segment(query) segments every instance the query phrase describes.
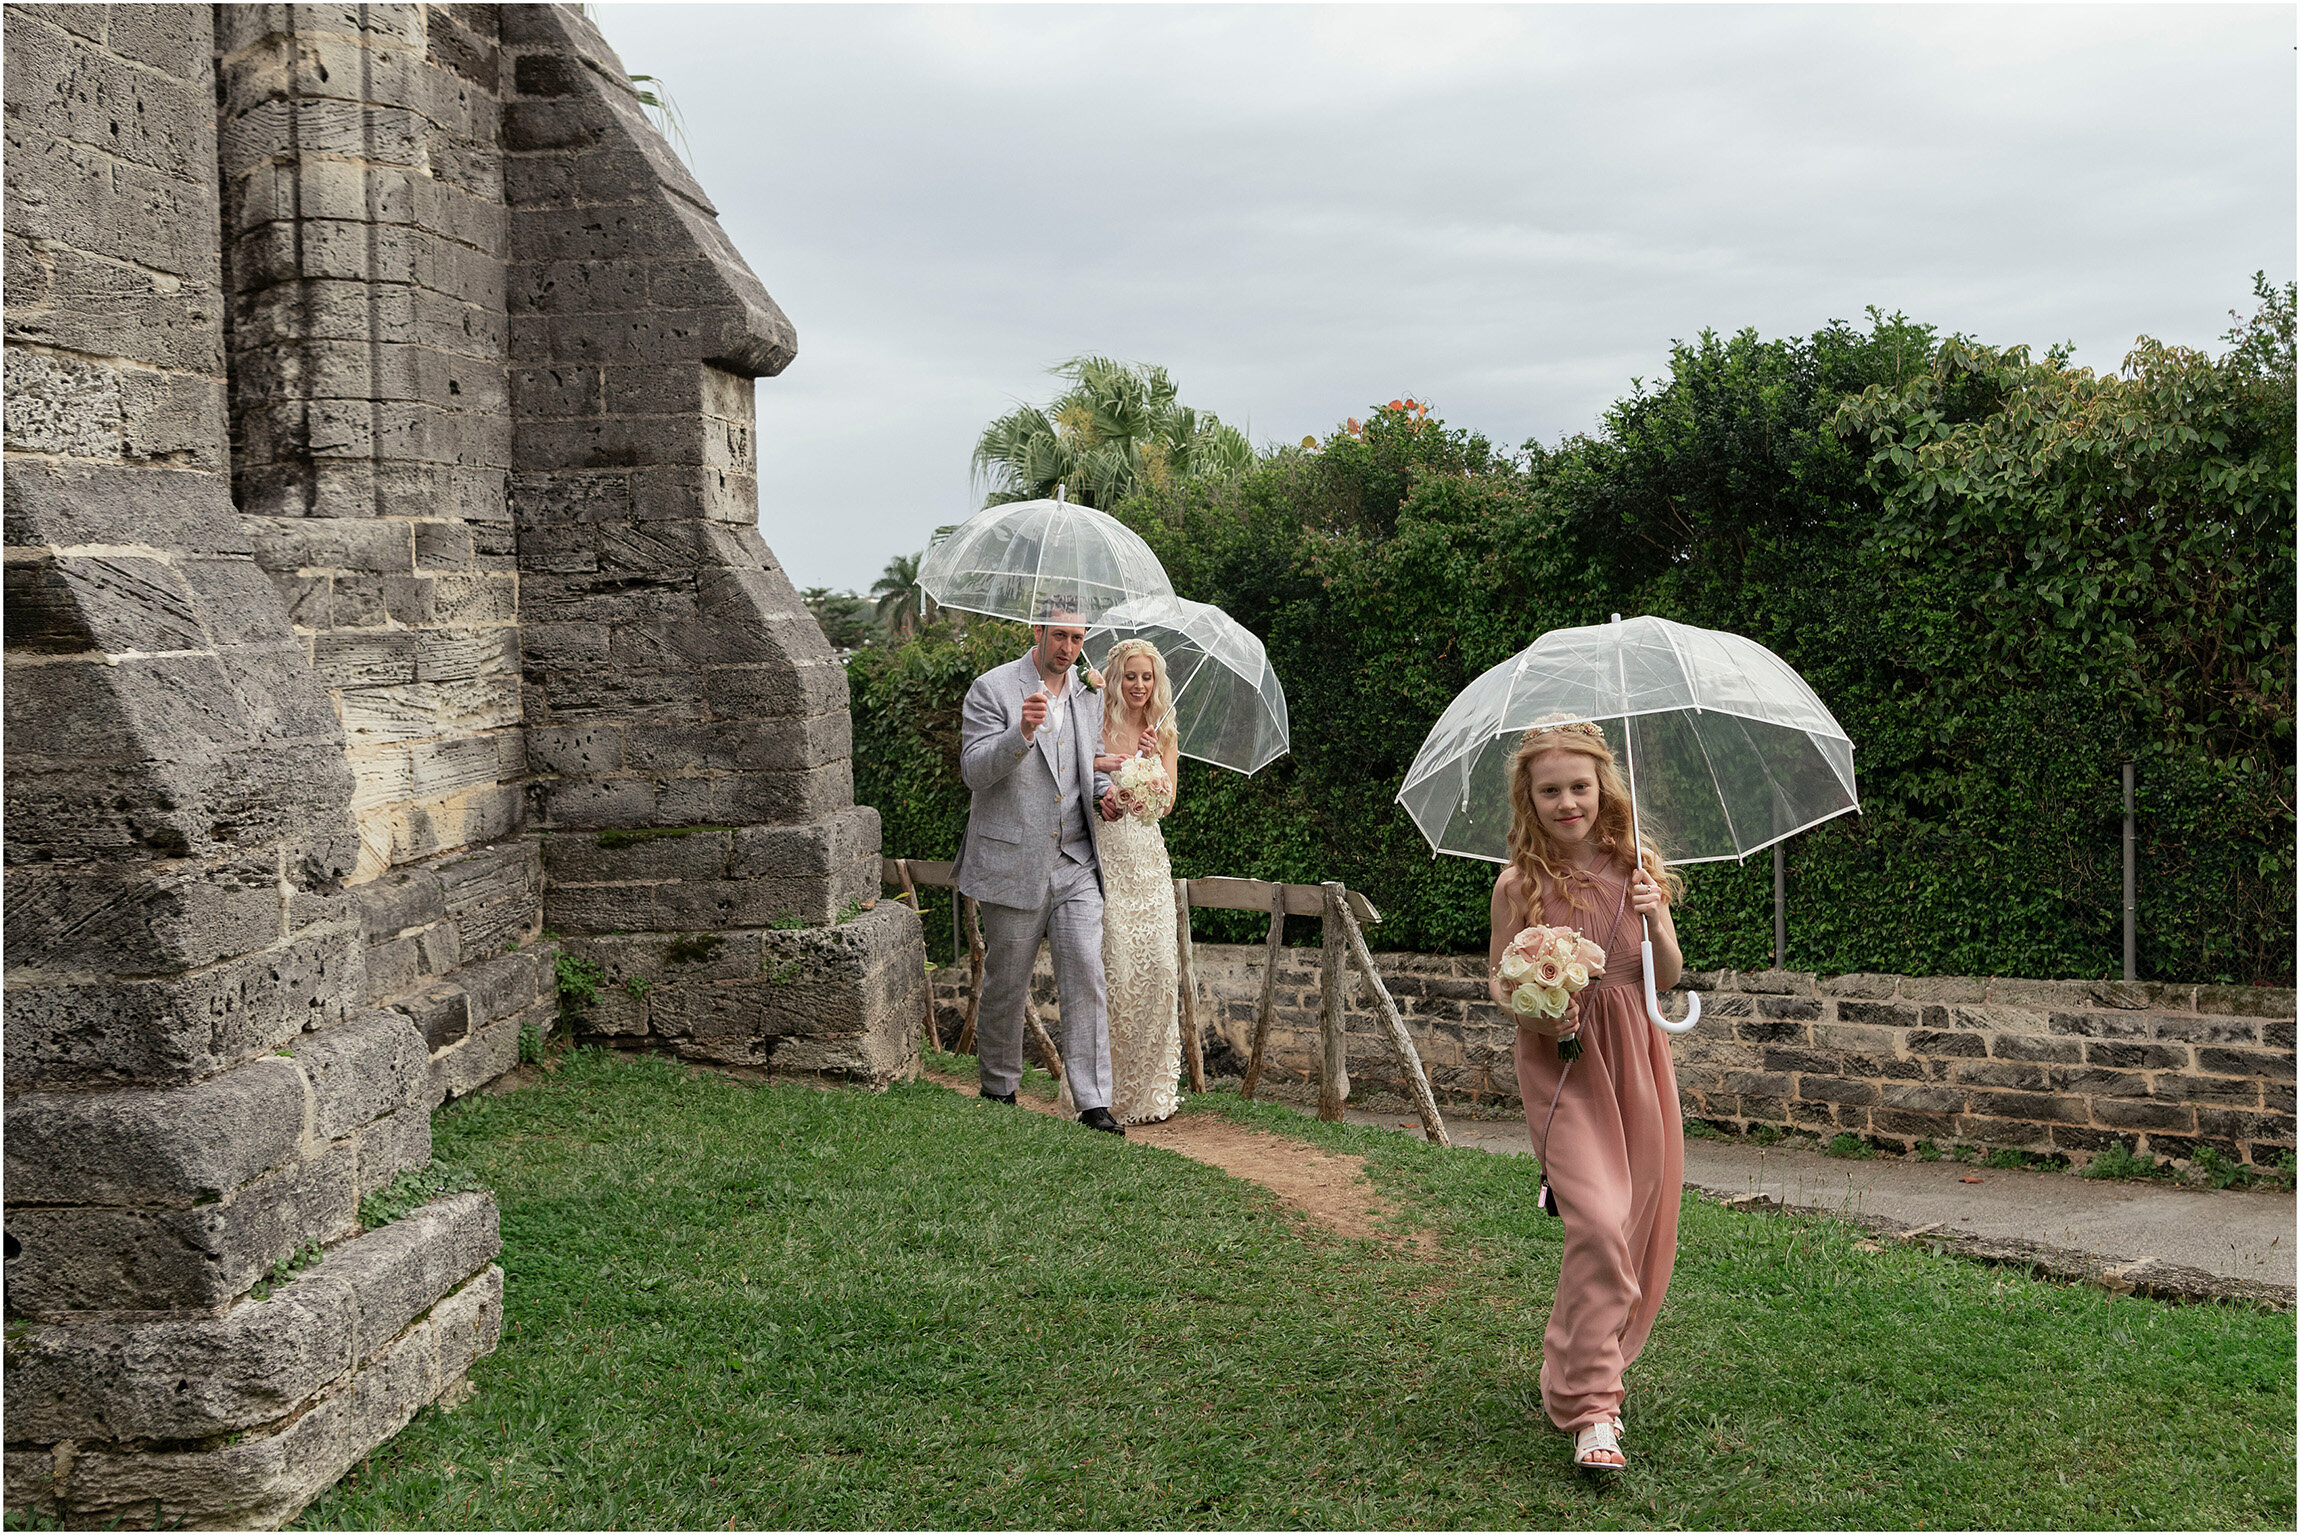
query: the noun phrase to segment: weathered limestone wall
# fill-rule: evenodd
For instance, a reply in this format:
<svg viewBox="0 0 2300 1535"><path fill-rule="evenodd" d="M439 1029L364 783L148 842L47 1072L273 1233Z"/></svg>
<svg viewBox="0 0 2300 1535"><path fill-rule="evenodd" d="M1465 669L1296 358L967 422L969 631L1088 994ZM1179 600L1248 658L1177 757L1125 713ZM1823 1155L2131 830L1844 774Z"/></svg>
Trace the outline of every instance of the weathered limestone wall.
<svg viewBox="0 0 2300 1535"><path fill-rule="evenodd" d="M629 1013L601 1025L700 1058L881 1083L914 1066L924 958L915 916L876 896L877 817L852 806L843 677L756 531L751 380L789 362L793 334L633 100L619 63L571 8L335 4L6 8L7 1503L73 1524L280 1523L495 1345L502 1283L492 1200L461 1195L363 1232L359 1201L430 1157L430 1109L502 1076L557 1011L545 913L611 969Z"/></svg>
<svg viewBox="0 0 2300 1535"><path fill-rule="evenodd" d="M220 6L217 37L235 497L344 726L361 844L354 884L394 866L498 839L517 828L525 766L520 733L516 558L505 496L512 435L505 374L504 240L494 7L341 4Z"/></svg>
<svg viewBox="0 0 2300 1535"><path fill-rule="evenodd" d="M2079 1163L2115 1143L2175 1157L2206 1144L2235 1159L2266 1164L2294 1148L2294 991L2264 988L1871 975L1771 972L1690 972L1685 983L1704 994L1701 1023L1672 1041L1684 1114L1745 1132L1762 1124L1831 1136L1848 1132L1904 1151L1918 1140L2065 1155ZM1375 960L1441 1101L1515 1104L1514 1025L1486 997L1482 957L1376 953ZM1243 1070L1264 979L1262 946L1197 944L1211 1069ZM1319 1054L1319 951L1289 947L1281 961L1264 1077L1277 1083L1314 1084ZM1347 988L1348 1069L1355 1093L1405 1091L1353 968ZM934 973L937 1030L951 1042L963 1020L965 968L947 966ZM1060 1012L1043 954L1033 993L1050 1021ZM1670 994L1664 1011L1682 1017L1682 998Z"/></svg>
<svg viewBox="0 0 2300 1535"><path fill-rule="evenodd" d="M877 813L853 804L845 674L758 532L753 379L786 367L797 344L789 323L718 227L715 209L645 119L619 59L571 8L514 6L503 12L514 451L532 815L544 846L545 920L572 952L600 963L612 984L584 1022L593 1033L709 1061L880 1082L915 1065L924 947L916 915L878 897Z"/></svg>
<svg viewBox="0 0 2300 1535"><path fill-rule="evenodd" d="M500 1314L492 1201L473 1195L441 1218L359 1234L358 1200L430 1156L431 1067L423 1038L403 1013L366 1008L362 913L340 885L358 861L343 730L229 493L210 8L11 5L6 14L6 799L7 1504L76 1523L241 1523L284 1518L493 1347ZM267 1302L252 1293L274 1265L321 1246L324 1273Z"/></svg>

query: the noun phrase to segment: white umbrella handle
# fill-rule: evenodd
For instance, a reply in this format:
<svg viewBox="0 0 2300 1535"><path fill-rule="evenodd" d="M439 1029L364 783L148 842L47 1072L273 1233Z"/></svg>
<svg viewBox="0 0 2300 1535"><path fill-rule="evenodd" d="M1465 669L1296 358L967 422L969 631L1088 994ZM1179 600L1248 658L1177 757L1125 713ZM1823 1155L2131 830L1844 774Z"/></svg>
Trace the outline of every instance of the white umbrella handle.
<svg viewBox="0 0 2300 1535"><path fill-rule="evenodd" d="M1701 999L1697 992L1687 991L1688 1012L1683 1022L1673 1023L1664 1016L1657 995L1654 977L1653 952L1650 940L1643 940L1641 944L1645 1009L1652 1022L1666 1033L1679 1034L1688 1032L1695 1027L1701 1012Z"/></svg>
<svg viewBox="0 0 2300 1535"><path fill-rule="evenodd" d="M1651 940L1647 936L1641 940L1644 999L1647 1015L1656 1026L1671 1035L1689 1032L1698 1021L1701 1009L1699 994L1687 991L1688 1011L1683 1023L1671 1023L1662 1013L1656 991ZM1632 822L1632 881L1642 866L1642 843L1638 812L1635 743L1625 673L1625 660L1616 662L1621 668L1621 693L1624 710L1623 731ZM1610 621L1618 626L1622 621L1621 614L1614 613ZM1649 925L1641 918L1641 928L1649 934Z"/></svg>

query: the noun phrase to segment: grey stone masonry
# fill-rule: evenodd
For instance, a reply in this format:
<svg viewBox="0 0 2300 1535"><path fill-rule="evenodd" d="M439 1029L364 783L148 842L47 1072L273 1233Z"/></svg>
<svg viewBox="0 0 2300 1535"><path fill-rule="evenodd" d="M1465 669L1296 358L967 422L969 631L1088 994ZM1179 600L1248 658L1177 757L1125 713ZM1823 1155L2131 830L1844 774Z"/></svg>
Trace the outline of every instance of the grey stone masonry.
<svg viewBox="0 0 2300 1535"><path fill-rule="evenodd" d="M880 1085L915 1068L925 969L916 916L876 897L878 817L852 803L845 676L757 531L753 383L791 362L794 332L642 112L621 64L574 7L409 4L107 5L7 5L5 32L6 1283L8 1504L72 1525L280 1523L493 1345L501 1290L488 1197L363 1231L362 1200L431 1159L430 1111L500 1080L559 1023L553 924L612 981L586 1021L596 1036L715 1061Z"/></svg>
<svg viewBox="0 0 2300 1535"><path fill-rule="evenodd" d="M621 63L587 21L568 7L512 6L502 12L514 473L531 820L543 839L546 925L610 964L622 999L593 1008L585 1028L623 1042L648 1042L690 1057L886 1080L916 1059L899 1014L915 1007L924 954L914 916L890 904L857 916L878 894L877 814L853 803L845 674L757 530L753 378L780 372L796 352L792 327L721 231L712 204L645 118ZM668 957L714 941L750 960L748 971L701 981L694 967ZM836 943L784 934L836 924ZM794 1034L858 1041L801 1049Z"/></svg>
<svg viewBox="0 0 2300 1535"><path fill-rule="evenodd" d="M495 840L517 830L524 763L519 727L518 577L505 494L512 438L504 358L504 239L494 7L348 4L220 6L217 44L234 490L255 544L343 724L361 844L355 883L395 866Z"/></svg>
<svg viewBox="0 0 2300 1535"><path fill-rule="evenodd" d="M2082 981L1761 972L1688 972L1683 984L1704 996L1699 1025L1671 1041L1684 1115L1743 1131L1765 1125L1831 1136L1845 1132L1903 1151L1920 1141L2058 1154L2080 1164L2113 1145L2180 1157L2205 1144L2236 1160L2265 1164L2294 1149L2294 992L2288 989ZM1517 1104L1513 1022L1487 998L1482 957L1390 953L1374 957L1442 1102ZM1251 1043L1264 972L1262 946L1196 944L1210 1062L1241 1071ZM1314 1085L1319 1049L1317 950L1289 947L1280 964L1264 1081ZM1346 988L1349 1074L1355 1088L1405 1093L1362 984L1352 971ZM933 974L938 1032L954 1041L964 1012L965 967L944 967ZM1043 954L1033 995L1051 1019L1060 1011ZM1683 1017L1681 993L1662 998L1668 1016Z"/></svg>

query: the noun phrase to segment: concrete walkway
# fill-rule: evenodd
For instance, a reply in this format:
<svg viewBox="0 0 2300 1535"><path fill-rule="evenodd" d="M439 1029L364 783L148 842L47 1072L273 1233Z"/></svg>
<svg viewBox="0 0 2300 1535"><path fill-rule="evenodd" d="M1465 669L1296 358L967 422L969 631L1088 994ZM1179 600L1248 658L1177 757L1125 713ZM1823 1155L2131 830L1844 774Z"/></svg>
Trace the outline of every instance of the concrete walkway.
<svg viewBox="0 0 2300 1535"><path fill-rule="evenodd" d="M2174 1188L2147 1182L2085 1179L2054 1171L2002 1170L1949 1161L1831 1158L1814 1151L1767 1148L1741 1141L1693 1138L1686 1145L1686 1185L1723 1201L1827 1213L1880 1234L2062 1277L2173 1299L2245 1299L2291 1308L2296 1281L2295 1196L2289 1192ZM1447 1130L1457 1146L1513 1155L1530 1155L1529 1139L1521 1120L1447 1119ZM1351 1110L1350 1122L1420 1134L1410 1114Z"/></svg>

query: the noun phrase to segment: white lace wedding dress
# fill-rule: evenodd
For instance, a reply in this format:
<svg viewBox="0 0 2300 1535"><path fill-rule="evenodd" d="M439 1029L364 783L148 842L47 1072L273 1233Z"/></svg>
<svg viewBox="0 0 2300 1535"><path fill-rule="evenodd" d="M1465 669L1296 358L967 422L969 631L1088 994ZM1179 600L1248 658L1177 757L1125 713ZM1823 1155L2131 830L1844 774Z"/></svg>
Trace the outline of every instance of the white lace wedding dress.
<svg viewBox="0 0 2300 1535"><path fill-rule="evenodd" d="M1124 1125L1159 1121L1176 1112L1180 1058L1177 961L1177 918L1169 858L1159 821L1128 816L1113 822L1097 821L1096 837L1105 895L1103 949L1115 1118Z"/></svg>

